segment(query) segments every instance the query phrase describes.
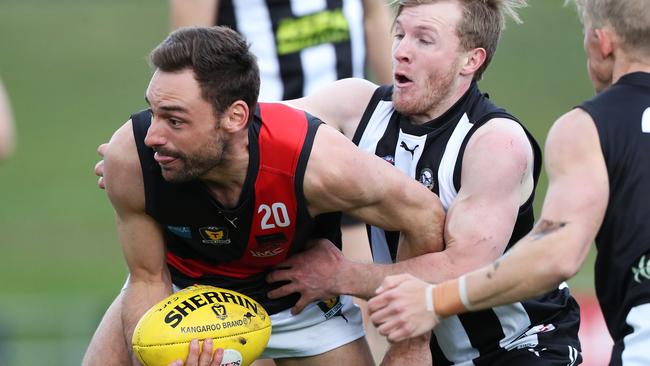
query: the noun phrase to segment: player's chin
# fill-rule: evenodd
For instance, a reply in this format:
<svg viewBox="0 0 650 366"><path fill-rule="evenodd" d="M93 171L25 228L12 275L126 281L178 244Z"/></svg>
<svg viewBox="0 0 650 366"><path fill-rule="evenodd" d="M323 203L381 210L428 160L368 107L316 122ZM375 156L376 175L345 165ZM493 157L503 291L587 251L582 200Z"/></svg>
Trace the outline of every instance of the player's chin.
<svg viewBox="0 0 650 366"><path fill-rule="evenodd" d="M414 115L418 114L418 107L416 101L416 97L412 95L405 95L402 93L393 96L393 105L396 111L402 114L407 115Z"/></svg>

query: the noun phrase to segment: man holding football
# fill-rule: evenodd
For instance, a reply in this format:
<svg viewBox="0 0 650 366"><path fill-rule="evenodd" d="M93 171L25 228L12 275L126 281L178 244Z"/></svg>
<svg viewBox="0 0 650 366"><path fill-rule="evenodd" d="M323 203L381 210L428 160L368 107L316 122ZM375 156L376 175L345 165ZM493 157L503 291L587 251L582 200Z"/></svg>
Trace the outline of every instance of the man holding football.
<svg viewBox="0 0 650 366"><path fill-rule="evenodd" d="M264 280L272 268L294 254L306 250L309 240L321 238L340 244L340 210L363 221L402 233L400 255L406 258L441 249L444 214L439 200L427 189L378 158L355 147L350 140L308 113L281 104L257 103L259 76L254 57L242 37L225 27L187 28L175 31L151 53L151 63L156 67L145 96L150 109L137 113L114 134L105 152L106 191L116 212L118 233L130 274L124 290L107 311L85 355L84 365L124 365L132 362L130 341L136 322L148 308L177 289L201 282L242 292L258 301L271 315L273 330L263 358L274 358L278 365L328 365L332 363L370 365L373 361L363 335L361 315L349 296L335 297L334 301L311 303L299 316L289 313L299 296L266 297L275 288Z"/></svg>

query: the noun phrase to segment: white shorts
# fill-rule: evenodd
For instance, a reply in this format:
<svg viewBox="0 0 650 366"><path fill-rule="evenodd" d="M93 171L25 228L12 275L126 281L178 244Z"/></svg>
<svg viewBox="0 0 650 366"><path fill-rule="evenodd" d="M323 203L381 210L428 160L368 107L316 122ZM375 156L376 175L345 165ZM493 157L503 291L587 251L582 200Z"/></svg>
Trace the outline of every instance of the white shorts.
<svg viewBox="0 0 650 366"><path fill-rule="evenodd" d="M280 358L303 357L318 355L337 348L361 338L365 335L361 310L353 301L352 297L343 295L326 302L322 301L312 303L306 306L300 314L292 315L289 309L280 312L270 316L272 324L272 333L266 348L260 357L262 359L269 358L276 359ZM176 292L181 289L175 284L172 289Z"/></svg>

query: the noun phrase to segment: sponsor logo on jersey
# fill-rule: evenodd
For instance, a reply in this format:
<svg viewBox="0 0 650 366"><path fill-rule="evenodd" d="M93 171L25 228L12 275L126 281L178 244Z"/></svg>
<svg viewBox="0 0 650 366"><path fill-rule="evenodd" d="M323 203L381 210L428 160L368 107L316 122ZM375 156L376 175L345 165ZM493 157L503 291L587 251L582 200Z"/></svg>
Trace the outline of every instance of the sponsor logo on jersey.
<svg viewBox="0 0 650 366"><path fill-rule="evenodd" d="M423 168L421 172L420 171L419 182L423 184L426 188L432 191L434 190L435 184L433 177L433 173L431 169L427 168Z"/></svg>
<svg viewBox="0 0 650 366"><path fill-rule="evenodd" d="M190 227L184 226L172 226L170 225L166 227L168 231L182 238L191 239L191 231Z"/></svg>
<svg viewBox="0 0 650 366"><path fill-rule="evenodd" d="M203 238L202 243L206 244L217 245L226 245L231 243L231 239L229 237L227 228L223 227L203 227L198 230Z"/></svg>
<svg viewBox="0 0 650 366"><path fill-rule="evenodd" d="M410 153L412 158L414 157L414 153L415 151L419 146L420 145L416 145L413 147L412 148L407 145L405 141L401 141L400 147Z"/></svg>
<svg viewBox="0 0 650 366"><path fill-rule="evenodd" d="M633 276L635 282L640 283L644 280L650 280L650 260L646 261L645 255L640 258L640 259L636 266L631 268Z"/></svg>
<svg viewBox="0 0 650 366"><path fill-rule="evenodd" d="M284 252L285 250L284 248L280 247L276 247L276 248L261 250L250 250L250 252L253 257L262 258L272 257L280 254Z"/></svg>
<svg viewBox="0 0 650 366"><path fill-rule="evenodd" d="M343 314L341 310L343 305L340 301L340 296L336 296L316 303L323 313L323 315L327 320L335 316L341 316L347 323L348 321Z"/></svg>

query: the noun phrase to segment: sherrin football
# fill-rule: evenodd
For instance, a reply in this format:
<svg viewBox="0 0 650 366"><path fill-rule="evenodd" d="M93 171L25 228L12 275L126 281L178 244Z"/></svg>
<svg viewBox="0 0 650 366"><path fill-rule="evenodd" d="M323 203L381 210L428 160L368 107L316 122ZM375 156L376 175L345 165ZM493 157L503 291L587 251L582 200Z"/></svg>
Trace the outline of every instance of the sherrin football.
<svg viewBox="0 0 650 366"><path fill-rule="evenodd" d="M189 351L189 344L192 339L214 338L214 349L221 348L225 350L222 364L242 366L250 365L265 349L271 333L271 322L268 314L262 306L252 299L235 291L204 285L194 285L186 288L171 295L154 306L145 313L136 326L132 341L134 353L144 366L166 366L173 361L179 359L185 360Z"/></svg>

